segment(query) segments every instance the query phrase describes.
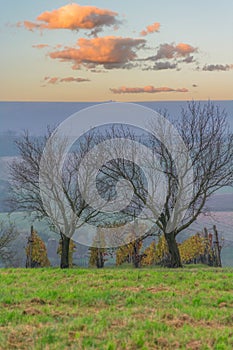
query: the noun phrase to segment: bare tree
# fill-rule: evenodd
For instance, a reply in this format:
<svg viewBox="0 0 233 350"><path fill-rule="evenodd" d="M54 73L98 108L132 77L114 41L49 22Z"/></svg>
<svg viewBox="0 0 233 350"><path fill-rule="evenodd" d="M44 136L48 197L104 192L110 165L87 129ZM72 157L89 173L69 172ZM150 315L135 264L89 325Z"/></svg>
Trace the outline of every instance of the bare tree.
<svg viewBox="0 0 233 350"><path fill-rule="evenodd" d="M199 103L192 101L187 104L187 109L183 109L181 113L181 117L173 121L183 140L188 152L191 161L189 166L186 166L184 174L191 169L193 174L192 183L188 184L192 186L192 195L188 203L182 202L179 196L179 186L183 187L182 191L187 191L181 183L182 179L177 171L176 162L172 157L165 145L154 139L153 146L155 151L160 157L164 173L166 175L168 186L166 196L166 200L163 211L158 220L157 224L164 234L168 245L169 253L169 260L166 264L170 267L182 267L178 246L176 242L177 235L189 227L205 209L205 205L208 198L215 192L221 188L231 184L233 175L233 134L229 128L225 111L222 111L210 101L203 106ZM177 218L182 210L187 211L185 216L180 222ZM178 200L178 216L175 211ZM168 226L172 227L172 230L168 230ZM153 121L151 126L153 129Z"/></svg>
<svg viewBox="0 0 233 350"><path fill-rule="evenodd" d="M157 166L148 156L147 167L152 170L146 173L151 177L155 171L163 174L166 180L166 190L161 212L158 216L159 209L153 199L157 190L161 185L159 178L155 178L149 192L146 187L146 183L140 175L140 171L135 165L120 159L115 160L105 165L100 171L115 182L122 178L126 180L132 185L134 193L131 202L131 208L127 208L127 216L137 216L143 206L147 207L149 215L143 219L153 220L154 214L154 222L160 230L164 233L169 251L167 266L174 268L182 266L179 251L176 240L177 235L189 227L205 209L206 200L214 193L221 188L232 184L233 174L233 135L228 125L226 113L210 102L203 105L194 101L187 104L187 108L182 110L179 118L172 120L172 124L180 135L181 141L175 136L173 129L161 122L151 120L149 128L154 134L147 135L141 135L141 139L160 161L160 171ZM111 129L111 138L123 136L135 140L139 138L131 131L126 132L118 128L117 130ZM103 178L106 193L111 189L112 183ZM133 146L128 152L134 154L138 151ZM163 117L170 118L165 112ZM121 147L130 147L126 143Z"/></svg>
<svg viewBox="0 0 233 350"><path fill-rule="evenodd" d="M132 129L126 125L117 124L110 127L103 132L96 135L97 139L96 144L101 144L100 150L102 165L99 169L99 173L97 178L96 184L100 194L108 203L113 204L113 212L105 213L105 217L102 218L102 225L105 226L105 237L106 247L110 247L115 248L129 244L134 248L133 258L135 267L140 266L139 255L139 248L144 240L149 237L158 235L158 231L156 215L160 212L157 205L158 201L153 200L157 197L160 179L160 175L156 171L158 164L157 160L152 153L148 156L148 149L145 144L139 142L142 137ZM146 187L149 178L150 184L150 193ZM156 216L151 219L151 212ZM142 211L147 206L147 212ZM99 215L96 219L99 219Z"/></svg>
<svg viewBox="0 0 233 350"><path fill-rule="evenodd" d="M78 171L79 165L84 155L91 146L93 135L89 134L84 137L77 147L68 153L63 167L62 176L59 175L61 170L60 167L68 141L66 138L56 138L56 132L55 134L48 130L47 136L40 138L33 138L26 131L22 138L16 142L20 154L20 158L14 161L10 166L12 195L11 200L15 210L17 209L24 210L31 213L35 218L40 219L45 218L56 233L61 235L62 248L60 268L69 268L69 247L70 239L80 223L80 226L96 213L84 200L80 191L78 179ZM46 157L41 165L42 158L46 147ZM92 175L86 172L86 178ZM41 187L41 177L43 182Z"/></svg>
<svg viewBox="0 0 233 350"><path fill-rule="evenodd" d="M16 229L14 224L12 223L7 224L3 222L0 222L0 257L3 262L5 266L9 266L12 262L15 255L15 253L11 245L13 242L18 236L18 232Z"/></svg>

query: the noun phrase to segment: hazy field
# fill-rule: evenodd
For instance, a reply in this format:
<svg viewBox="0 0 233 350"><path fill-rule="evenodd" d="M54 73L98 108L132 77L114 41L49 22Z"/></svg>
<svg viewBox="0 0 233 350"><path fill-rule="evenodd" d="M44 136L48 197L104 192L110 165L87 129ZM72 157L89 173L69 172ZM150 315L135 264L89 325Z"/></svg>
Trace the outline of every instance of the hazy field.
<svg viewBox="0 0 233 350"><path fill-rule="evenodd" d="M24 269L0 269L0 349L101 349L115 350L128 349L196 349L216 349L221 350L233 348L233 317L232 313L233 303L233 269L191 269L185 268L178 271L173 271L165 269L143 269L139 270L125 269L106 269L102 270L84 269L63 270L53 269L28 270Z"/></svg>

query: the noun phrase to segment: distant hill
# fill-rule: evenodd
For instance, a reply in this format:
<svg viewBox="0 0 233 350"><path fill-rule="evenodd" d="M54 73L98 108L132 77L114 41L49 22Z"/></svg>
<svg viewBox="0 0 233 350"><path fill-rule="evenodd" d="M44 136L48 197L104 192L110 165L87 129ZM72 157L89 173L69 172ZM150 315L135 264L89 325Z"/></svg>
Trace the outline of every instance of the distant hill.
<svg viewBox="0 0 233 350"><path fill-rule="evenodd" d="M223 194L216 194L211 197L208 201L206 205L206 207L208 210L209 211L225 211L223 212L229 211L233 211L233 193L225 193Z"/></svg>

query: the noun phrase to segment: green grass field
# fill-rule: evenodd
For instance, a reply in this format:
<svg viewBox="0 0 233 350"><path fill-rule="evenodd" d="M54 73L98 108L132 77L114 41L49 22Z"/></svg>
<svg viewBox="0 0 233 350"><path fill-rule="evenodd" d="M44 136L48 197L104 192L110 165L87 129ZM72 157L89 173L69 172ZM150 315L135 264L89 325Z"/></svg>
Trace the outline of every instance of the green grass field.
<svg viewBox="0 0 233 350"><path fill-rule="evenodd" d="M166 269L142 269L138 270L126 268L118 269L81 269L61 270L60 269L0 269L0 349L98 349L102 350L141 349L189 349L193 350L204 349L233 349L233 269L190 268L174 271Z"/></svg>

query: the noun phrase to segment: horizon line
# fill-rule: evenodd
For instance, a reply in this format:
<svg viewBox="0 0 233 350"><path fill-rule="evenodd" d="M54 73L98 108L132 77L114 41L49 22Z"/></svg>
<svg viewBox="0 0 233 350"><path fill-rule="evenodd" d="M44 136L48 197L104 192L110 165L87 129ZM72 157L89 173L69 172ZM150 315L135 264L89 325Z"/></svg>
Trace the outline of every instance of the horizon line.
<svg viewBox="0 0 233 350"><path fill-rule="evenodd" d="M177 100L146 100L130 101L132 100L126 101L109 100L93 101L82 101L72 100L68 101L64 100L65 101L57 100L0 100L0 103L109 103L113 102L120 103L135 103L154 102L184 102L195 101L199 102L208 101L233 101L233 99L209 99L211 98L203 99L197 99L191 98L193 99Z"/></svg>

